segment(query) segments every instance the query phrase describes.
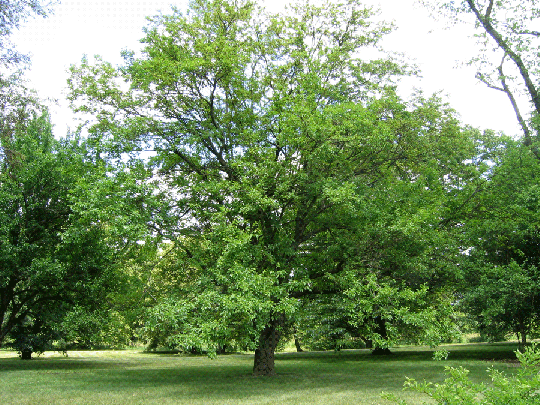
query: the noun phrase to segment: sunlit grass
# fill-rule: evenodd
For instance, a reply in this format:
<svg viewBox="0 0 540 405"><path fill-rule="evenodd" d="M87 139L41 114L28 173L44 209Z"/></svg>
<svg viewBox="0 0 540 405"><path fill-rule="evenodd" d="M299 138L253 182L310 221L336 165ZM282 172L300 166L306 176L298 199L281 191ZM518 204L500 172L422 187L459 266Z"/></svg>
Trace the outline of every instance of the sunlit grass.
<svg viewBox="0 0 540 405"><path fill-rule="evenodd" d="M133 350L117 351L72 351L67 358L60 353L47 353L30 361L20 361L13 352L0 351L0 404L276 404L387 404L380 396L381 391L393 392L414 403L421 403L425 398L413 392L402 392L402 386L406 376L419 380L442 381L444 366L463 366L470 369L472 378L479 381L489 379L485 371L492 363L501 369L512 371L513 364L498 361L513 358L516 345L504 344L493 345L481 344L444 346L450 353L449 360L440 362L432 360L432 348L396 348L391 356L373 356L366 350L327 352L283 353L277 355L276 364L278 375L271 378L255 378L251 376L253 355L242 354L219 356L214 361L205 357L164 354L151 354Z"/></svg>

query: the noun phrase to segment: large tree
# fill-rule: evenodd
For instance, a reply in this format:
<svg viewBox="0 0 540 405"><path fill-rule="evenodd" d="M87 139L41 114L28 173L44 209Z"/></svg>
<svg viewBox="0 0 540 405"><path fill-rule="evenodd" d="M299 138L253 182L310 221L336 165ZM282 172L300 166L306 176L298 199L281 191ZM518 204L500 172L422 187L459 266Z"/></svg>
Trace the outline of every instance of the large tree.
<svg viewBox="0 0 540 405"><path fill-rule="evenodd" d="M370 22L372 11L353 0L316 6L304 2L289 9L287 15L269 15L251 1L193 0L186 15L175 9L171 15L157 16L146 30L142 55L125 52L126 65L118 68L99 60L71 68L71 99L77 111L93 114L96 119L88 133L101 150L124 158L149 148L155 152L148 158L162 189L169 190L168 223L153 222L156 233L172 239L196 277L185 284L182 293L164 309L175 318L177 344L210 350L232 341L255 349L254 375L274 375L274 353L288 320L293 317L303 296L343 291L343 277L364 277L366 269L350 259L359 251L356 244L370 219L371 199L386 193L386 204L393 200L395 209L408 202L393 195L400 185L414 183L425 190L443 188L462 175L451 176L454 169L461 170L462 152L453 157L451 152L469 150L469 132L462 131L453 113L438 102L417 97L410 104L402 101L393 93L393 78L407 72L403 66L377 52L378 41L390 28Z"/></svg>

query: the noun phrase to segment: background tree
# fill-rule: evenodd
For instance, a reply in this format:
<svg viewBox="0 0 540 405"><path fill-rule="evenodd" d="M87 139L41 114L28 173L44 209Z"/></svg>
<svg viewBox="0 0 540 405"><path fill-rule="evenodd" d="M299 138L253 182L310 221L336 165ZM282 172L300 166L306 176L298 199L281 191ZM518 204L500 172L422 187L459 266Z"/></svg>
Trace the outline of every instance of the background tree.
<svg viewBox="0 0 540 405"><path fill-rule="evenodd" d="M471 210L463 222L464 236L469 237L462 242L470 263L466 266L464 293L462 304L478 323L482 333L495 338L511 331L518 335L521 343L525 344L527 334L534 330L537 318L536 303L538 294L537 261L537 239L538 225L535 204L538 151L537 141L540 106L538 57L540 34L534 25L538 18L540 10L535 0L520 1L464 0L457 2L440 2L422 1L438 13L442 14L456 22L462 20L475 24L480 52L470 63L478 67L476 77L490 88L502 91L507 95L523 132L520 146L504 138L491 140L496 154L491 154L492 168L487 176L485 184L470 205Z"/></svg>
<svg viewBox="0 0 540 405"><path fill-rule="evenodd" d="M487 185L472 207L473 213L464 223L463 229L469 238L468 264L465 268L466 292L462 304L478 323L483 333L488 336L500 338L509 332L516 333L524 346L527 336L537 327L538 313L538 301L540 289L538 269L540 262L539 251L538 184L537 180L540 168L538 160L533 152L516 141L501 139L503 146L497 155L492 155L493 166Z"/></svg>
<svg viewBox="0 0 540 405"><path fill-rule="evenodd" d="M26 125L25 121L30 119L33 113L41 114L41 107L36 94L25 86L23 75L24 69L30 61L28 57L18 52L10 41L9 36L19 27L21 23L34 14L45 17L49 12L49 4L45 5L41 0L0 0L0 134L3 151L9 160L9 143L17 127Z"/></svg>
<svg viewBox="0 0 540 405"><path fill-rule="evenodd" d="M44 332L38 325L47 325L49 330L59 322L61 315L76 305L88 307L99 301L104 291L112 285L111 274L112 253L102 228L96 223L85 223L73 208L74 191L80 181L90 174L92 166L86 163L77 142L55 140L52 134L49 116L44 113L18 126L7 148L3 146L0 165L0 345L13 332L20 336L26 330L36 334Z"/></svg>
<svg viewBox="0 0 540 405"><path fill-rule="evenodd" d="M96 145L111 154L132 153L150 148L156 152L149 161L174 201L167 205L168 220L155 231L171 239L197 275L167 306L176 326L176 344L211 351L231 341L255 350L254 375L274 374L274 353L288 322L298 310L301 298L311 295L341 292L344 277L354 277L356 268L349 259L357 253L349 241L359 241L370 214L363 202L376 184L380 193L397 178L408 184L417 180L428 166L445 170L446 179L460 162L447 166L449 155L438 147L440 140L459 148L469 142L470 133L461 129L452 114L445 114L424 99L408 105L394 95L392 77L406 73L406 68L389 58L361 59L362 51L372 49L390 28L369 22L372 12L353 0L316 6L305 3L292 7L288 16L269 16L250 1L194 0L185 16L177 9L172 15L155 17L143 40L146 45L141 56L125 52L126 66L117 69L99 60L93 65L84 59L79 67L72 67L70 97L77 111L94 114L96 121L88 130ZM355 274L360 279L366 275L364 268ZM122 80L129 84L127 91L121 84Z"/></svg>

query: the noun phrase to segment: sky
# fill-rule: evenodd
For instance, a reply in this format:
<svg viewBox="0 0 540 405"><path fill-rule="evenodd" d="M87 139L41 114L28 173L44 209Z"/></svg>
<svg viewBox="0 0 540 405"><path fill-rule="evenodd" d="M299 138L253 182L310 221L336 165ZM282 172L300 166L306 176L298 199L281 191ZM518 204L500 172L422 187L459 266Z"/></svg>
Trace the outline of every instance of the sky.
<svg viewBox="0 0 540 405"><path fill-rule="evenodd" d="M169 0L64 0L54 6L52 15L46 18L30 18L12 38L19 51L30 54L32 61L31 69L27 74L31 87L37 90L40 97L58 100L50 107L56 136L64 136L68 130L76 128L76 122L66 102L68 69L71 64L78 64L83 56L101 55L104 60L119 65L122 61L119 53L124 49L140 49L139 39L143 37L142 29L147 23L145 17L168 12L172 3L181 10L186 10L187 0L179 0L173 3ZM382 18L395 23L397 29L383 40L383 45L386 50L404 53L418 65L422 73L422 78L404 81L400 86L402 97L406 97L416 87L428 94L441 91L448 102L460 115L463 122L479 128L501 130L510 135L520 134L509 102L503 93L488 89L474 78L474 70L462 64L477 52L470 28L462 25L446 30L444 21L435 21L425 8L415 4L415 0L365 0L365 4L374 5L380 8ZM273 11L283 10L287 0L273 0L262 3Z"/></svg>

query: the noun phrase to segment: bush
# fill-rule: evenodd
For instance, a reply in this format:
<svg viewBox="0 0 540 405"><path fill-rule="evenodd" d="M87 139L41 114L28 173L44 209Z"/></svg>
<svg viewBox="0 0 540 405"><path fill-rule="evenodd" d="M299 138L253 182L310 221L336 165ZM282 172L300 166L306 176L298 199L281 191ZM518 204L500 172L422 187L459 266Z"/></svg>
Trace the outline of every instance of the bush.
<svg viewBox="0 0 540 405"><path fill-rule="evenodd" d="M442 384L435 384L425 381L421 383L409 378L404 385L408 389L427 394L439 404L452 405L529 405L540 404L540 376L538 369L540 362L540 351L537 346L527 347L524 352L516 351L516 355L521 364L521 366L514 375L509 376L493 368L489 368L488 372L492 380L491 385L473 383L468 377L469 371L462 367L455 368L446 366L445 371L448 376ZM383 393L383 397L401 405L408 404L391 394Z"/></svg>

